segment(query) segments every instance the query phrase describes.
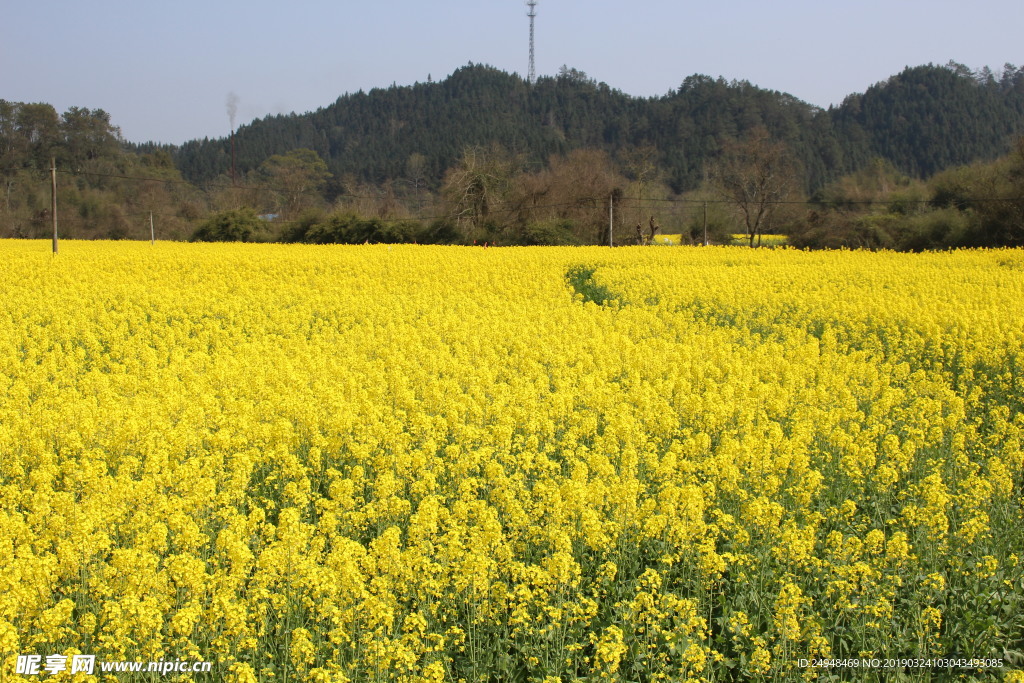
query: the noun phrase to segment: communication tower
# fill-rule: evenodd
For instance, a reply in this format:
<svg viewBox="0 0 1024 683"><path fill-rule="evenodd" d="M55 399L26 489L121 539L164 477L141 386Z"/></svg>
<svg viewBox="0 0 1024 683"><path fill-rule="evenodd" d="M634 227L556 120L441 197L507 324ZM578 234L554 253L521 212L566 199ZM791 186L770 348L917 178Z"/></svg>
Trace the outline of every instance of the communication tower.
<svg viewBox="0 0 1024 683"><path fill-rule="evenodd" d="M529 8L528 16L530 21L529 38L529 59L528 82L532 84L535 79L535 60L534 37L534 22L536 15L536 10L537 0L527 0L526 4Z"/></svg>

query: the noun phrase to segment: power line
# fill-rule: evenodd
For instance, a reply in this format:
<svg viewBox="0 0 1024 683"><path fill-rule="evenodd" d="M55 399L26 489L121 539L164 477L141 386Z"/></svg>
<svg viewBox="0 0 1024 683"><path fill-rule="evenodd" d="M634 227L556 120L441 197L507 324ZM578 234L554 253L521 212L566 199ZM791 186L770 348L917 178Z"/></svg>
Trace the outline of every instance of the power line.
<svg viewBox="0 0 1024 683"><path fill-rule="evenodd" d="M181 184L200 189L264 190L268 191L289 192L295 190L279 186L260 184L255 185L251 184L239 185L212 183L197 185L183 179L175 179L84 171L64 171L57 168L57 173L75 176L90 176L149 182L159 182L171 184ZM895 205L936 205L937 201L930 199L899 199L853 200L817 200L813 199L793 200L772 200L763 203L770 205L811 205L826 208L840 208L848 206ZM629 197L622 197L618 202L621 206L635 201L641 205L647 203L736 204L732 199L695 199L682 197L670 198L645 197L641 200ZM959 197L949 202L955 204L1002 202L1024 202L1024 197ZM603 202L605 197L580 197L577 201L534 206L530 208L548 208L597 201ZM349 193L340 193L335 196L356 199L380 199L380 195L360 195ZM302 194L320 195L318 191L314 189L300 190Z"/></svg>
<svg viewBox="0 0 1024 683"><path fill-rule="evenodd" d="M73 176L88 176L117 179L138 182L152 182L188 186L203 192L219 190L270 192L296 192L291 188L262 184L256 185L246 184L210 183L195 185L183 179L154 177L80 170L74 171L57 171L62 174ZM824 201L820 200L806 199L802 200L773 200L764 203L773 206L782 205L815 207L824 210L838 210L855 207L885 206L894 204L917 206L937 205L934 200L922 199L917 200L897 199ZM505 216L554 209L604 210L608 197L603 195L595 197L581 197L570 201L528 205L517 204L502 208L492 208L488 213L489 217ZM621 209L673 205L680 206L735 205L736 201L725 198L711 199L695 199L682 197L668 198L642 198L622 197L615 202ZM456 213L420 214L385 220L405 220L421 222L465 218L471 211ZM1024 198L973 197L955 199L954 204L970 204L1008 202L1024 202ZM382 199L381 195L363 195L341 192L337 197L348 199L373 201ZM273 224L285 226L301 224L295 220L275 220ZM317 189L309 188L297 192L310 196L321 196Z"/></svg>
<svg viewBox="0 0 1024 683"><path fill-rule="evenodd" d="M155 182L185 185L203 191L214 189L241 190L259 190L281 192L295 192L292 188L269 185L238 184L220 183L213 182L200 184L195 184L183 179L173 179L152 177L136 176L88 171L58 171L58 173L74 176L88 176L144 182ZM380 197L356 195L347 193L341 193L336 196L360 199L376 199ZM297 191L303 194L319 195L318 191L312 188Z"/></svg>

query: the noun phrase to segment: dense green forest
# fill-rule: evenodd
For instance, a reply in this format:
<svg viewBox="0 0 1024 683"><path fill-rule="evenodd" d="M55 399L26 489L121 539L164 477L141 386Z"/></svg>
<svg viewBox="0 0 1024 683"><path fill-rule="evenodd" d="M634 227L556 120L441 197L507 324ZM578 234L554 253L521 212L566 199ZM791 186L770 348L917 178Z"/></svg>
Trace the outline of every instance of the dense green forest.
<svg viewBox="0 0 1024 683"><path fill-rule="evenodd" d="M303 241L424 241L514 243L630 243L640 226L684 235L684 242L721 239L732 231L745 233L788 232L797 245L912 248L1022 242L1015 211L993 201L1022 197L1019 137L1024 135L1024 69L1007 64L1000 73L952 64L909 68L826 110L749 83L693 75L663 97L635 98L568 68L532 83L490 67L470 64L443 80L348 94L316 112L267 117L239 127L234 136L169 146L125 142L105 111L74 108L60 115L49 105L0 101L0 177L4 181L0 236L41 236L49 228L49 162L56 160L61 231L68 236L134 238L148 236L150 220L163 238L280 239Z"/></svg>
<svg viewBox="0 0 1024 683"><path fill-rule="evenodd" d="M956 64L911 68L826 111L782 93L765 90L746 83L695 75L686 78L677 89L657 99L632 97L567 68L555 77L540 77L532 86L518 76L476 64L459 69L444 81L346 94L331 105L309 114L267 117L237 130L236 165L243 172L252 171L269 156L298 148L314 149L336 179L351 176L359 182L374 183L406 177L411 155L424 156L423 176L436 186L467 146L497 144L536 163L577 148L601 149L618 158L628 150L650 146L657 150L657 165L674 193L693 189L701 182L704 162L720 153L724 143L760 126L789 145L803 165L806 190L814 190L877 157L891 162L899 171L921 178L947 167L1006 154L1013 136L1024 131L1024 70L1007 65L1000 78L987 69L976 74ZM207 181L230 172L229 139L193 141L171 151L185 178L195 182Z"/></svg>

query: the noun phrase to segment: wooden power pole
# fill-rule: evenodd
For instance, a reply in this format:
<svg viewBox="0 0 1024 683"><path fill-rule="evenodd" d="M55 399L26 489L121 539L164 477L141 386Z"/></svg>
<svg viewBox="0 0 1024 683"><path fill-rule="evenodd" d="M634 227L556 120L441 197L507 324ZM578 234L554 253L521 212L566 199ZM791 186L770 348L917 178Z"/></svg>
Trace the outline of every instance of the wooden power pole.
<svg viewBox="0 0 1024 683"><path fill-rule="evenodd" d="M613 237L614 217L613 206L614 194L611 194L609 200L609 247L613 246Z"/></svg>
<svg viewBox="0 0 1024 683"><path fill-rule="evenodd" d="M58 254L58 238L57 205L57 193L56 175L55 158L51 157L51 210L53 233L53 237L52 250L54 254Z"/></svg>
<svg viewBox="0 0 1024 683"><path fill-rule="evenodd" d="M707 203L705 200L703 203L703 218L704 240L704 246L708 246L707 219Z"/></svg>

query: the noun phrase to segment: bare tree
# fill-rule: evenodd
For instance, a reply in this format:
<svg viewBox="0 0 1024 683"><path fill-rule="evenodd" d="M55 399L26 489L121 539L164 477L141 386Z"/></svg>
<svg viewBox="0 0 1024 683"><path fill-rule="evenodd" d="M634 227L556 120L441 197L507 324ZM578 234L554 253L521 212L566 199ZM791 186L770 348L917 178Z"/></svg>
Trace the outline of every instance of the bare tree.
<svg viewBox="0 0 1024 683"><path fill-rule="evenodd" d="M576 149L563 156L553 157L549 162L547 202L553 205L552 210L558 217L571 220L576 227L577 237L584 242L607 243L608 219L608 203L610 195L624 186L624 180L617 172L609 156L601 150L589 149Z"/></svg>
<svg viewBox="0 0 1024 683"><path fill-rule="evenodd" d="M636 219L639 224L642 220L642 216L644 212L643 202L645 193L649 185L656 183L659 175L659 169L657 163L659 156L658 150L653 145L644 145L639 147L629 148L622 154L622 162L623 166L635 185L636 199Z"/></svg>
<svg viewBox="0 0 1024 683"><path fill-rule="evenodd" d="M310 205L323 201L320 192L327 180L331 177L326 164L315 151L303 148L290 151L284 154L271 156L261 164L259 171L276 196L278 209L286 218L294 218Z"/></svg>
<svg viewBox="0 0 1024 683"><path fill-rule="evenodd" d="M418 193L421 189L425 187L428 174L428 165L427 158L422 153L414 152L408 158L406 165L406 178L414 191Z"/></svg>
<svg viewBox="0 0 1024 683"><path fill-rule="evenodd" d="M520 162L495 143L489 149L480 147L466 147L459 163L446 173L442 193L449 208L449 214L459 225L468 226L472 233L485 228L493 214L503 212L510 188L511 180Z"/></svg>
<svg viewBox="0 0 1024 683"><path fill-rule="evenodd" d="M742 219L751 248L755 246L755 238L760 245L760 237L765 227L770 225L780 202L784 200L796 184L796 171L787 148L783 143L773 140L766 129L758 127L744 140L727 144L720 159L711 168L711 178L719 194L737 209Z"/></svg>
<svg viewBox="0 0 1024 683"><path fill-rule="evenodd" d="M649 236L647 240L648 243L653 244L657 233L660 229L660 225L656 222L655 217L651 214L649 222Z"/></svg>

